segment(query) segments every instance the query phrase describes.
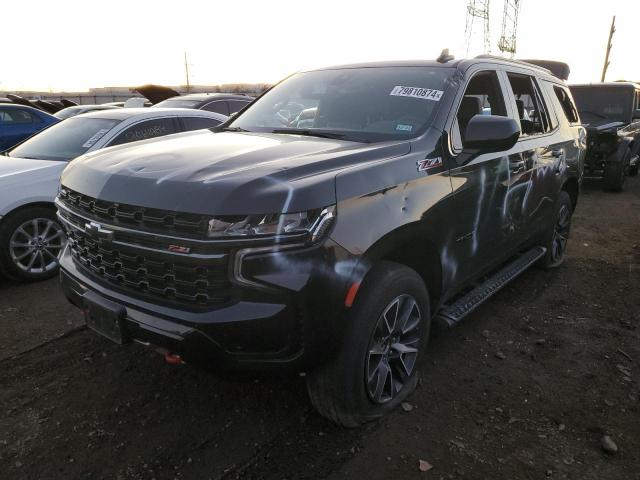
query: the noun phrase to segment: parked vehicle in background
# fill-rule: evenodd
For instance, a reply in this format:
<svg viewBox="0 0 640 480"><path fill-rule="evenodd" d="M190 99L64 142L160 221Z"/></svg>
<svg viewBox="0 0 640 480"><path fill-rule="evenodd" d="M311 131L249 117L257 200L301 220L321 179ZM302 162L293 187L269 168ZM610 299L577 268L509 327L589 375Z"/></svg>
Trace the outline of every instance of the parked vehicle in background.
<svg viewBox="0 0 640 480"><path fill-rule="evenodd" d="M382 416L405 399L416 387L419 360L426 350L432 319L452 326L534 262L550 269L563 263L574 208L578 199L585 144L585 130L566 115L572 107L566 84L547 70L526 63L488 57L457 61L444 55L437 61L373 63L302 72L282 81L214 133L202 132L100 152L75 160L65 169L56 203L70 240L60 259L62 288L71 302L83 309L89 327L120 344L135 340L160 347L171 361L209 362L219 368L287 368L305 372L310 396L319 413L340 424L354 426Z"/></svg>
<svg viewBox="0 0 640 480"><path fill-rule="evenodd" d="M96 111L105 110L109 110L117 108L121 108L114 105L80 105L67 107L61 110L54 114L54 116L62 120L68 118L81 114Z"/></svg>
<svg viewBox="0 0 640 480"><path fill-rule="evenodd" d="M27 106L12 104L0 103L0 152L10 148L36 133L59 121L59 119L41 110Z"/></svg>
<svg viewBox="0 0 640 480"><path fill-rule="evenodd" d="M199 109L219 113L226 115L231 115L236 113L254 100L254 98L247 95L220 93L197 93L173 97L155 104L153 107L164 108L168 107L179 108L188 108Z"/></svg>
<svg viewBox="0 0 640 480"><path fill-rule="evenodd" d="M53 201L58 191L60 174L67 164L77 156L103 148L176 133L217 126L228 118L216 113L183 109L151 109L141 108L106 110L79 115L65 120L36 135L0 156L0 273L14 279L28 281L49 278L57 273L57 257L64 244L63 231L56 218Z"/></svg>
<svg viewBox="0 0 640 480"><path fill-rule="evenodd" d="M638 175L640 147L640 85L630 82L611 82L605 83L571 85L570 88L580 117L587 130L587 155L585 165L585 176L602 178L604 190L621 191L627 175L633 176Z"/></svg>

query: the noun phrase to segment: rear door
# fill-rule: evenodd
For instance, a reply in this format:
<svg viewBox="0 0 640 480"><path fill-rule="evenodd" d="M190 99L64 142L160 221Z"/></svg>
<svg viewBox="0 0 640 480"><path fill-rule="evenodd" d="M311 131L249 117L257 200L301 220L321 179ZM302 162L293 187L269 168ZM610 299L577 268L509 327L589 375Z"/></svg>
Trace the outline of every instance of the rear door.
<svg viewBox="0 0 640 480"><path fill-rule="evenodd" d="M549 229L549 220L553 218L553 211L560 187L559 183L566 167L567 148L571 148L571 136L560 130L560 122L550 99L542 85L540 80L526 71L508 71L506 73L510 89L510 97L517 111L522 133L517 145L517 150L522 157L529 175L515 188L514 195L522 195L521 210L515 220L516 233L513 240L522 243L535 243L538 238Z"/></svg>

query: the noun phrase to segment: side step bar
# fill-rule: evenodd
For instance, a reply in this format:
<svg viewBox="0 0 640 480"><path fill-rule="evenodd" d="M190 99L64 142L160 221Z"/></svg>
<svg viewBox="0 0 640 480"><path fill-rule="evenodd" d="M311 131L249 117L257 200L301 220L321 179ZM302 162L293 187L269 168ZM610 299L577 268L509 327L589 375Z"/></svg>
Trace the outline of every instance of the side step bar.
<svg viewBox="0 0 640 480"><path fill-rule="evenodd" d="M436 315L434 320L452 327L460 321L508 283L545 255L547 249L543 247L534 247L501 269L475 288L450 304L445 304Z"/></svg>

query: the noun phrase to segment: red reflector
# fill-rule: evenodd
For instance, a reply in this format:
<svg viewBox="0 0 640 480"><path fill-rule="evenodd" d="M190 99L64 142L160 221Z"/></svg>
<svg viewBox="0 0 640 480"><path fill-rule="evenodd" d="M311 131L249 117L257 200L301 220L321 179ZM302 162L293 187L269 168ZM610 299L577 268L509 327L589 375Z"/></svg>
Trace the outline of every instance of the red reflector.
<svg viewBox="0 0 640 480"><path fill-rule="evenodd" d="M360 282L356 282L351 285L346 295L345 300L345 306L348 307L352 307L353 304L355 300L356 295L360 286Z"/></svg>
<svg viewBox="0 0 640 480"><path fill-rule="evenodd" d="M174 365L178 365L183 363L182 359L181 359L180 355L170 353L166 353L168 354L165 354L165 359L166 363Z"/></svg>

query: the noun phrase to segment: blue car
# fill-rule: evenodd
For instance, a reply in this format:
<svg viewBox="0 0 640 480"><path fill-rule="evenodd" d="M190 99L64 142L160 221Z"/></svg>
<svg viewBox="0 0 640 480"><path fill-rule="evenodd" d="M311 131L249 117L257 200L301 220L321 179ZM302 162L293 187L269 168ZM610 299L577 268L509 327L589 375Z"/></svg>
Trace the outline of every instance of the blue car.
<svg viewBox="0 0 640 480"><path fill-rule="evenodd" d="M59 121L59 119L38 109L27 106L15 104L6 104L2 103L0 106L0 152L4 151L17 144L39 131Z"/></svg>

